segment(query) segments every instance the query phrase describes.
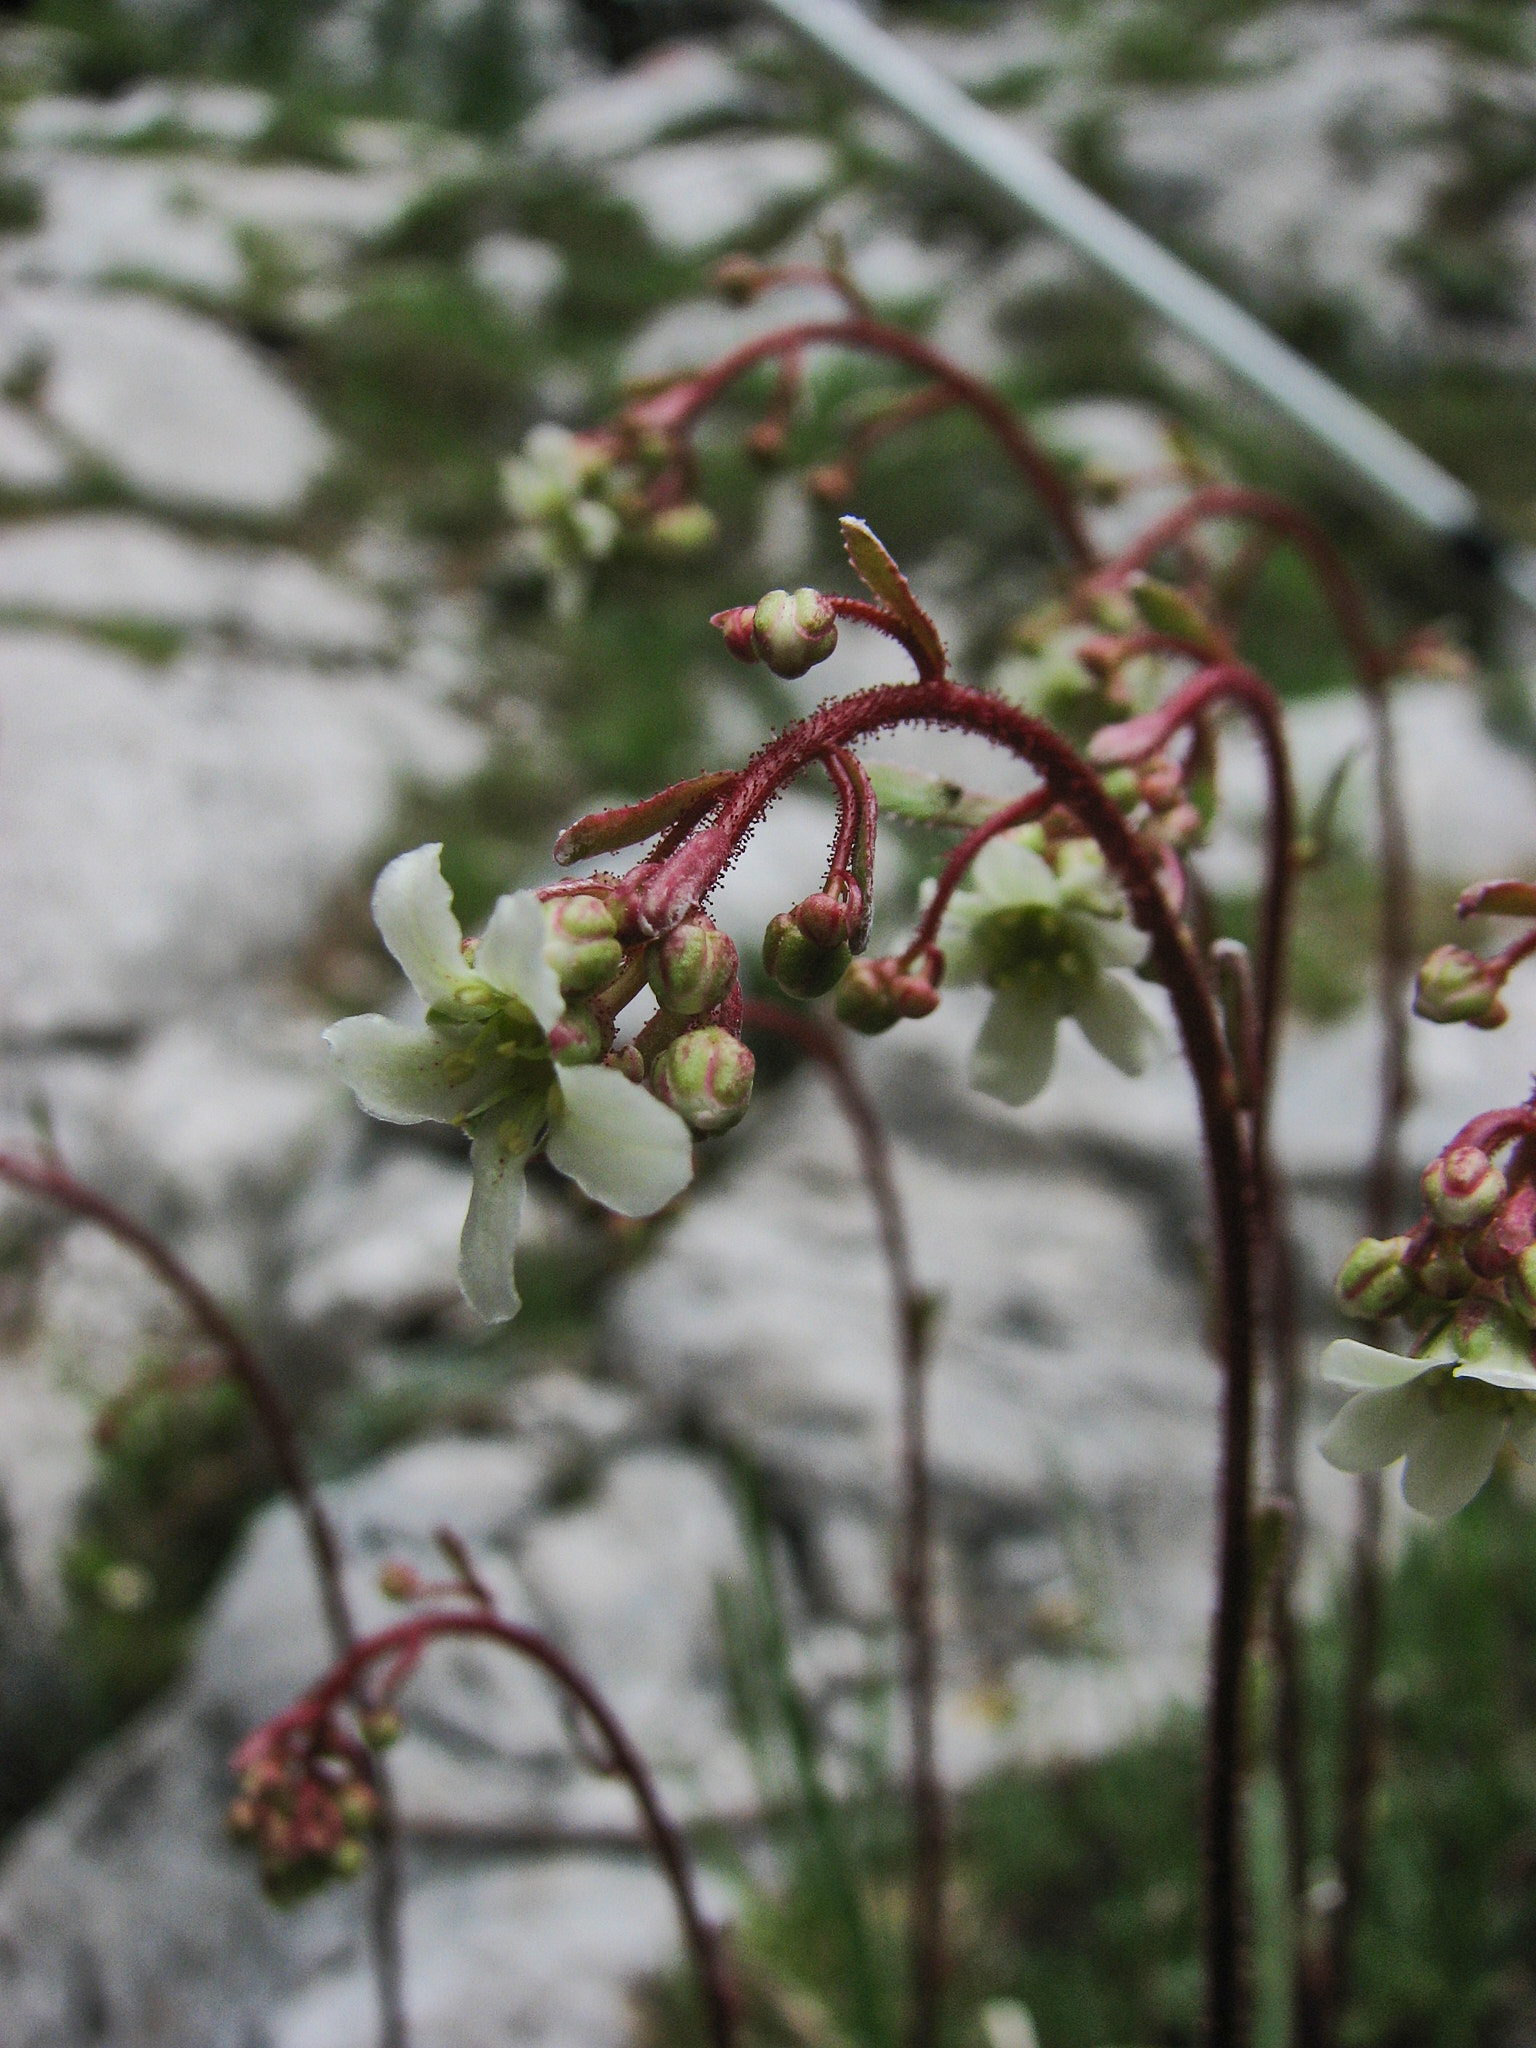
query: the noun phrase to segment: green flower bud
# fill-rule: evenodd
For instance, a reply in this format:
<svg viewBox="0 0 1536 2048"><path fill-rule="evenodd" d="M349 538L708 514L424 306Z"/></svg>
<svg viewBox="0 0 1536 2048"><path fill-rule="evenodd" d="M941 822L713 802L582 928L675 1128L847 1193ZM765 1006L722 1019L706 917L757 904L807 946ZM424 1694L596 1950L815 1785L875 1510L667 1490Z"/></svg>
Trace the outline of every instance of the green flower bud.
<svg viewBox="0 0 1536 2048"><path fill-rule="evenodd" d="M1507 1291L1513 1307L1527 1324L1536 1326L1536 1244L1531 1244L1520 1254L1506 1278Z"/></svg>
<svg viewBox="0 0 1536 2048"><path fill-rule="evenodd" d="M1470 1291L1475 1277L1464 1253L1462 1242L1458 1237L1444 1236L1436 1239L1427 1252L1415 1261L1413 1272L1420 1287L1439 1302L1457 1300Z"/></svg>
<svg viewBox="0 0 1536 2048"><path fill-rule="evenodd" d="M1506 1022L1508 1013L1500 998L1502 978L1480 957L1466 948L1448 944L1435 949L1422 964L1417 977L1413 1007L1416 1014L1430 1022L1443 1023L1465 1022L1490 1030Z"/></svg>
<svg viewBox="0 0 1536 2048"><path fill-rule="evenodd" d="M1427 1206L1437 1222L1458 1229L1487 1221L1504 1201L1507 1190L1504 1175L1479 1146L1463 1145L1454 1147L1433 1159L1421 1177L1421 1187Z"/></svg>
<svg viewBox="0 0 1536 2048"><path fill-rule="evenodd" d="M590 1011L579 1006L566 1009L548 1033L549 1049L557 1064L564 1066L578 1066L598 1063L605 1055L607 1035L597 1017Z"/></svg>
<svg viewBox="0 0 1536 2048"><path fill-rule="evenodd" d="M369 1747L377 1750L386 1748L397 1742L403 1732L400 1717L390 1708L380 1708L364 1712L358 1719L358 1728L363 1740Z"/></svg>
<svg viewBox="0 0 1536 2048"><path fill-rule="evenodd" d="M366 1860L366 1853L361 1843L348 1838L336 1846L330 1857L331 1868L335 1875L343 1879L353 1878L360 1872Z"/></svg>
<svg viewBox="0 0 1536 2048"><path fill-rule="evenodd" d="M738 953L730 937L702 919L690 919L675 927L647 950L648 982L662 1009L683 1016L700 1015L716 1007L737 977Z"/></svg>
<svg viewBox="0 0 1536 2048"><path fill-rule="evenodd" d="M643 1056L634 1044L630 1044L609 1056L607 1063L623 1074L626 1079L636 1083L644 1082L645 1072Z"/></svg>
<svg viewBox="0 0 1536 2048"><path fill-rule="evenodd" d="M614 979L623 963L623 950L617 938L617 921L610 903L602 896L583 894L549 898L544 905L548 933L544 956L559 977L562 992L569 996L596 992Z"/></svg>
<svg viewBox="0 0 1536 2048"><path fill-rule="evenodd" d="M837 986L834 1009L841 1022L866 1035L876 1035L894 1026L898 1021L929 1016L939 1003L939 993L932 983L921 976L903 972L897 960L854 960Z"/></svg>
<svg viewBox="0 0 1536 2048"><path fill-rule="evenodd" d="M692 502L670 507L656 514L645 528L645 540L653 550L672 557L685 558L705 551L713 545L718 535L718 522L713 512L702 503Z"/></svg>
<svg viewBox="0 0 1536 2048"><path fill-rule="evenodd" d="M1337 1302L1346 1315L1378 1321L1399 1309L1413 1291L1413 1277L1402 1261L1409 1240L1403 1236L1383 1240L1366 1237L1357 1244L1337 1276L1335 1290Z"/></svg>
<svg viewBox="0 0 1536 2048"><path fill-rule="evenodd" d="M849 939L857 919L859 906L847 897L823 891L812 894L795 907L793 917L801 932L816 945L824 949L832 949Z"/></svg>
<svg viewBox="0 0 1536 2048"><path fill-rule="evenodd" d="M762 957L765 970L785 993L806 1000L826 993L838 984L852 959L851 950L845 940L830 948L820 946L801 929L793 913L780 913L772 919L765 934Z"/></svg>
<svg viewBox="0 0 1536 2048"><path fill-rule="evenodd" d="M753 640L760 658L773 673L785 679L796 679L829 656L837 644L837 624L834 610L826 597L816 589L802 588L791 594L779 589L766 593L754 607Z"/></svg>
<svg viewBox="0 0 1536 2048"><path fill-rule="evenodd" d="M1120 810L1128 812L1135 808L1141 797L1140 779L1136 770L1128 766L1108 768L1101 777L1106 793Z"/></svg>
<svg viewBox="0 0 1536 2048"><path fill-rule="evenodd" d="M755 1067L753 1053L737 1038L720 1026L709 1026L684 1033L664 1049L651 1068L650 1085L653 1093L696 1131L707 1136L723 1132L738 1123L749 1108Z"/></svg>

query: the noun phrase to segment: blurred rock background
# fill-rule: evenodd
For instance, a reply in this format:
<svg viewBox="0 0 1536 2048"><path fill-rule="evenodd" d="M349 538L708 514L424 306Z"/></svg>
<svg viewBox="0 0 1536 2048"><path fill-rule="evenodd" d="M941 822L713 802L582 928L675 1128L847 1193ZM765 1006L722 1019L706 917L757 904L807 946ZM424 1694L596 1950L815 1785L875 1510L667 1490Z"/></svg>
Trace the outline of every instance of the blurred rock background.
<svg viewBox="0 0 1536 2048"><path fill-rule="evenodd" d="M677 1810L749 1845L760 1791L731 1706L716 1591L745 1569L731 1473L748 1460L769 1501L798 1671L851 1785L889 1669L893 1393L882 1276L848 1148L811 1076L786 1074L704 1164L696 1197L653 1229L614 1226L551 1179L534 1190L519 1323L487 1335L459 1305L453 1267L468 1171L445 1134L366 1125L325 1071L323 1023L395 997L365 906L382 859L438 836L467 924L505 888L546 878L551 833L583 807L743 755L797 704L790 689L729 664L706 619L776 582L844 581L832 519L801 473L889 382L879 369L817 358L785 467L759 475L728 412L704 443L721 544L697 561L618 560L576 620L556 621L509 551L496 466L538 419L597 420L625 383L704 360L756 325L821 303L804 291L739 314L707 295L708 263L731 248L807 256L835 245L868 296L1007 390L1086 480L1105 536L1126 535L1179 492L1187 458L1297 493L1346 545L1386 626L1445 619L1483 659L1485 683L1416 679L1400 709L1426 944L1443 935L1459 884L1536 860L1536 786L1524 652L1473 585L1360 513L1258 409L1046 239L1000 224L881 116L736 10L660 0L46 0L0 27L0 1115L161 1230L253 1329L291 1394L352 1546L359 1602L384 1557L421 1555L445 1518L483 1555L506 1604L566 1639L626 1712ZM251 1428L153 1285L102 1239L6 1196L0 1217L0 2042L351 2045L373 2030L357 1893L279 1919L221 1836L226 1753L322 1661L295 1532ZM1204 1224L1191 1098L1175 1064L1132 1089L1073 1043L1042 1102L1014 1115L965 1092L962 1062L978 1013L961 997L861 1057L896 1137L925 1279L945 1297L933 1384L947 1775L970 1783L1005 1761L1099 1750L1199 1692L1216 1386L1201 1334ZM893 6L900 33L1245 300L1482 493L1509 532L1536 541L1536 117L1528 10L1485 1L1311 5ZM540 1686L464 1651L418 1680L398 1770L414 1880L406 1930L421 2043L619 2041L630 1982L671 1958L672 1925L617 1788L584 1775ZM1375 1031L1365 1011L1373 823L1356 772L1336 858L1305 883L1278 1131L1295 1180L1309 1329L1321 1337L1369 1142ZM1009 474L963 423L941 419L876 452L856 499L940 615L963 674L984 676L1052 572L1043 529ZM1314 798L1361 729L1325 619L1293 563L1277 556L1255 595L1249 650L1289 695L1303 792ZM1415 1030L1411 1157L1524 1078L1530 1004L1498 1039ZM813 872L828 816L812 792L781 805L723 900L743 953ZM1232 744L1233 822L1208 855L1209 880L1234 930L1251 914L1257 775ZM1333 1572L1348 1495L1309 1454L1314 1598ZM883 850L886 916L898 921L932 849L893 830ZM879 650L845 645L814 692L882 678Z"/></svg>

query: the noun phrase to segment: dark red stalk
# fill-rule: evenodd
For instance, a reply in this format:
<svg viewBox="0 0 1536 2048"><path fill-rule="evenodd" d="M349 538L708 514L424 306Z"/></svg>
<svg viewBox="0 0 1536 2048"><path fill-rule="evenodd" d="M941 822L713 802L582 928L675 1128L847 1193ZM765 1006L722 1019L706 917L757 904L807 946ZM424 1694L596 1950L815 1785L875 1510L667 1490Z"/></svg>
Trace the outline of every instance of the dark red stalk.
<svg viewBox="0 0 1536 2048"><path fill-rule="evenodd" d="M635 908L641 927L657 933L671 927L713 887L733 851L777 793L825 750L898 724L929 723L980 734L1026 761L1100 846L1126 894L1134 919L1150 938L1152 962L1172 1001L1200 1103L1216 1224L1225 1387L1219 1503L1218 1599L1213 1628L1207 1834L1207 2032L1212 2048L1238 2048L1246 2032L1242 1929L1240 1831L1242 1732L1250 1578L1250 1504L1254 1385L1252 1194L1249 1160L1235 1105L1235 1081L1203 965L1162 893L1157 869L1090 766L1051 728L1003 701L937 677L869 690L830 703L771 742L747 765L713 823L639 884Z"/></svg>
<svg viewBox="0 0 1536 2048"><path fill-rule="evenodd" d="M478 1607L465 1611L436 1611L417 1615L355 1643L314 1689L260 1733L277 1736L289 1729L323 1725L343 1701L354 1696L367 1672L379 1662L394 1663L403 1678L431 1642L441 1638L476 1638L493 1642L541 1666L601 1734L616 1773L624 1777L634 1794L651 1847L671 1889L703 1996L712 2048L733 2048L735 2007L721 1942L698 1904L684 1840L665 1812L647 1765L614 1712L593 1683L559 1649L536 1630Z"/></svg>
<svg viewBox="0 0 1536 2048"><path fill-rule="evenodd" d="M115 1205L79 1181L57 1162L0 1151L0 1178L91 1222L133 1252L179 1299L194 1322L223 1354L229 1373L244 1390L263 1430L281 1481L301 1520L320 1592L326 1626L336 1655L349 1652L356 1638L345 1590L337 1537L312 1482L287 1405L256 1352L209 1291L160 1239ZM384 2048L406 2048L399 1924L400 1863L398 1834L388 1780L380 1773L380 1850L373 1902L372 1933Z"/></svg>
<svg viewBox="0 0 1536 2048"><path fill-rule="evenodd" d="M760 362L819 343L829 343L884 356L905 363L940 384L987 426L1015 466L1027 477L1075 566L1093 567L1096 555L1064 476L1007 405L989 386L968 374L913 334L860 315L845 320L804 321L748 342L705 372L628 408L632 424L679 436L738 379Z"/></svg>
<svg viewBox="0 0 1536 2048"><path fill-rule="evenodd" d="M901 1533L896 1589L904 1643L904 1666L910 1728L909 1793L913 1857L908 1935L911 2006L910 2048L935 2048L940 2031L945 1973L944 1904L945 1840L944 1804L936 1757L935 1720L938 1657L932 1602L932 1515L926 1441L926 1371L931 1299L914 1280L910 1244L887 1135L840 1037L813 1018L771 1002L748 1001L742 1010L745 1029L770 1031L799 1047L821 1066L854 1136L863 1178L875 1210L890 1283L898 1340L901 1416Z"/></svg>
<svg viewBox="0 0 1536 2048"><path fill-rule="evenodd" d="M903 967L911 964L935 944L940 924L955 891L983 847L1001 833L1038 819L1051 805L1049 789L1042 787L1007 805L966 835L952 850L938 878L932 898L925 909L912 939L901 957Z"/></svg>

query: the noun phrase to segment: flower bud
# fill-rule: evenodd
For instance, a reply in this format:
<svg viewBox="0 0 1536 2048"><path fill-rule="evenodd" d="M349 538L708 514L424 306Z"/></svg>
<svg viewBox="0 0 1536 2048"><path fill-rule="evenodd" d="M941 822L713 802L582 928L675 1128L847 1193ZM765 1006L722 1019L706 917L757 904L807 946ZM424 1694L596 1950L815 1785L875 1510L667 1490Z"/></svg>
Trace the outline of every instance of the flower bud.
<svg viewBox="0 0 1536 2048"><path fill-rule="evenodd" d="M728 651L738 660L748 664L755 663L759 657L753 634L755 606L738 606L723 611L712 616L710 623L721 631Z"/></svg>
<svg viewBox="0 0 1536 2048"><path fill-rule="evenodd" d="M374 1750L387 1748L398 1740L403 1731L400 1717L391 1708L379 1708L363 1712L358 1718L358 1729L364 1742Z"/></svg>
<svg viewBox="0 0 1536 2048"><path fill-rule="evenodd" d="M771 468L782 456L786 441L786 431L782 422L771 417L756 422L746 435L744 445L749 456L760 465Z"/></svg>
<svg viewBox="0 0 1536 2048"><path fill-rule="evenodd" d="M1493 1029L1507 1020L1507 1011L1500 998L1502 979L1490 965L1468 949L1448 944L1434 950L1421 965L1416 983L1413 1009L1418 1016L1435 1023L1467 1022L1483 1029Z"/></svg>
<svg viewBox="0 0 1536 2048"><path fill-rule="evenodd" d="M715 266L712 281L717 292L730 304L741 306L748 305L764 287L769 275L767 268L759 259L742 253L734 253L721 259Z"/></svg>
<svg viewBox="0 0 1536 2048"><path fill-rule="evenodd" d="M1366 1237L1357 1244L1338 1274L1334 1289L1339 1306L1347 1315L1377 1321L1395 1312L1413 1291L1413 1277L1402 1262L1409 1241L1403 1236L1383 1240Z"/></svg>
<svg viewBox="0 0 1536 2048"><path fill-rule="evenodd" d="M809 492L821 502L835 509L847 503L853 494L853 480L847 467L837 462L816 466L807 474L806 485Z"/></svg>
<svg viewBox="0 0 1536 2048"><path fill-rule="evenodd" d="M1511 1304L1528 1325L1536 1326L1536 1244L1532 1244L1520 1254L1507 1276L1506 1285Z"/></svg>
<svg viewBox="0 0 1536 2048"><path fill-rule="evenodd" d="M739 955L730 937L702 919L690 919L675 927L647 950L648 983L662 1009L683 1016L701 1015L717 1006L737 976Z"/></svg>
<svg viewBox="0 0 1536 2048"><path fill-rule="evenodd" d="M366 1860L366 1852L359 1842L350 1838L343 1841L332 1850L330 1860L333 1873L340 1878L349 1879L356 1876L361 1870Z"/></svg>
<svg viewBox="0 0 1536 2048"><path fill-rule="evenodd" d="M644 538L652 549L671 557L684 558L703 552L713 545L718 535L718 522L713 512L701 503L691 502L670 507L656 514L644 529Z"/></svg>
<svg viewBox="0 0 1536 2048"><path fill-rule="evenodd" d="M751 1050L721 1026L709 1026L684 1033L664 1049L651 1068L650 1085L653 1093L696 1131L707 1136L725 1131L741 1120L750 1104L755 1064Z"/></svg>
<svg viewBox="0 0 1536 2048"><path fill-rule="evenodd" d="M804 587L791 594L780 589L767 592L754 607L753 637L759 656L773 673L785 679L796 679L830 655L837 643L837 622L832 606L821 592Z"/></svg>
<svg viewBox="0 0 1536 2048"><path fill-rule="evenodd" d="M1536 1184L1527 1180L1514 1189L1487 1224L1466 1246L1467 1261L1480 1279L1495 1280L1506 1271L1536 1239Z"/></svg>
<svg viewBox="0 0 1536 2048"><path fill-rule="evenodd" d="M1415 1279L1424 1292L1440 1301L1458 1300L1471 1290L1475 1277L1467 1260L1461 1238L1454 1236L1437 1236L1422 1254L1417 1255L1412 1264Z"/></svg>
<svg viewBox="0 0 1536 2048"><path fill-rule="evenodd" d="M595 1064L603 1058L605 1050L605 1032L597 1017L589 1010L576 1006L567 1009L548 1032L548 1045L556 1063L563 1066L578 1066Z"/></svg>
<svg viewBox="0 0 1536 2048"><path fill-rule="evenodd" d="M645 1075L643 1056L633 1043L610 1055L606 1063L635 1083L643 1082Z"/></svg>
<svg viewBox="0 0 1536 2048"><path fill-rule="evenodd" d="M780 913L772 919L765 934L762 958L767 973L786 994L805 999L821 996L837 985L852 960L851 950L845 941L830 948L821 947L801 929L793 913Z"/></svg>
<svg viewBox="0 0 1536 2048"><path fill-rule="evenodd" d="M420 1598L424 1589L420 1574L409 1563L390 1561L381 1568L378 1577L379 1590L385 1598L398 1603L409 1602Z"/></svg>
<svg viewBox="0 0 1536 2048"><path fill-rule="evenodd" d="M904 971L895 959L867 960L853 961L836 988L835 1013L844 1024L866 1035L877 1035L902 1020L926 1017L936 1008L940 999L936 987L924 977Z"/></svg>
<svg viewBox="0 0 1536 2048"><path fill-rule="evenodd" d="M797 905L792 915L801 932L818 947L832 949L849 939L858 918L860 907L855 890L844 896L823 891L812 894Z"/></svg>
<svg viewBox="0 0 1536 2048"><path fill-rule="evenodd" d="M1484 1151L1473 1145L1453 1146L1430 1162L1420 1180L1425 1201L1436 1221L1448 1227L1460 1229L1489 1220L1503 1201L1507 1190L1504 1176Z"/></svg>
<svg viewBox="0 0 1536 2048"><path fill-rule="evenodd" d="M613 980L623 963L623 950L617 938L617 921L610 903L602 896L581 894L549 898L544 904L547 932L544 956L559 978L562 992L569 996L595 992Z"/></svg>
<svg viewBox="0 0 1536 2048"><path fill-rule="evenodd" d="M1141 799L1141 781L1136 769L1128 766L1111 767L1103 773L1101 779L1106 793L1120 810L1130 812Z"/></svg>

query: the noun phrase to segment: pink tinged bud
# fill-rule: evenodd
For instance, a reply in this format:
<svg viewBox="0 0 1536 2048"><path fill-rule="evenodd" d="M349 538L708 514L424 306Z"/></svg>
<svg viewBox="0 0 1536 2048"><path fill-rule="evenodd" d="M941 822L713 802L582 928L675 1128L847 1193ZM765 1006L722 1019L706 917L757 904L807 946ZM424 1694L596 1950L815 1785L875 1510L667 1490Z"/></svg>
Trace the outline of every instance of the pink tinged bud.
<svg viewBox="0 0 1536 2048"><path fill-rule="evenodd" d="M753 638L759 657L772 672L785 679L796 679L830 655L837 643L837 622L831 603L818 591L805 587L791 594L779 589L766 593L754 608Z"/></svg>
<svg viewBox="0 0 1536 2048"><path fill-rule="evenodd" d="M386 1599L399 1603L410 1602L420 1597L423 1590L423 1583L419 1574L411 1565L401 1562L389 1562L382 1567L378 1576L379 1589Z"/></svg>
<svg viewBox="0 0 1536 2048"><path fill-rule="evenodd" d="M795 909L792 915L801 932L818 947L832 949L850 939L862 907L855 889L845 895L819 892L807 897Z"/></svg>
<svg viewBox="0 0 1536 2048"><path fill-rule="evenodd" d="M829 948L820 946L802 930L793 913L779 913L770 923L765 934L762 957L765 970L785 994L807 1000L824 994L837 985L853 959L846 941Z"/></svg>
<svg viewBox="0 0 1536 2048"><path fill-rule="evenodd" d="M578 1007L566 1009L548 1033L549 1048L557 1064L565 1066L594 1065L604 1057L607 1035L597 1017L588 1010Z"/></svg>
<svg viewBox="0 0 1536 2048"><path fill-rule="evenodd" d="M654 516L645 529L644 538L651 548L668 556L683 558L703 552L713 545L718 535L718 523L712 511L701 503L686 503L667 508Z"/></svg>
<svg viewBox="0 0 1536 2048"><path fill-rule="evenodd" d="M1536 1183L1525 1182L1513 1191L1487 1225L1466 1247L1466 1256L1475 1273L1482 1279L1497 1279L1536 1239Z"/></svg>
<svg viewBox="0 0 1536 2048"><path fill-rule="evenodd" d="M1418 972L1413 1008L1418 1016L1435 1023L1466 1022L1487 1030L1506 1022L1507 1012L1500 998L1503 977L1469 949L1445 944L1429 955Z"/></svg>
<svg viewBox="0 0 1536 2048"><path fill-rule="evenodd" d="M545 908L548 930L544 955L559 977L562 992L568 995L590 994L612 982L623 964L623 950L617 937L618 923L612 906L603 896L582 894L547 899Z"/></svg>
<svg viewBox="0 0 1536 2048"><path fill-rule="evenodd" d="M664 1049L651 1068L650 1085L653 1093L702 1136L726 1131L742 1119L750 1103L756 1061L751 1052L740 1040L719 1026L709 1026L684 1033Z"/></svg>
<svg viewBox="0 0 1536 2048"><path fill-rule="evenodd" d="M1437 1235L1421 1253L1416 1254L1412 1261L1412 1270L1420 1288L1438 1301L1458 1300L1471 1290L1475 1277L1465 1255L1464 1245L1460 1237Z"/></svg>
<svg viewBox="0 0 1536 2048"><path fill-rule="evenodd" d="M626 1079L636 1083L642 1082L645 1077L644 1060L638 1049L633 1043L610 1055L605 1063L624 1075Z"/></svg>
<svg viewBox="0 0 1536 2048"><path fill-rule="evenodd" d="M837 986L835 1012L840 1021L850 1028L867 1035L877 1035L891 1028L900 1021L902 1013L897 1004L894 984L893 961L864 959L852 962Z"/></svg>
<svg viewBox="0 0 1536 2048"><path fill-rule="evenodd" d="M755 663L759 657L753 634L755 615L755 606L738 606L720 612L712 616L710 624L721 631L727 650L742 663Z"/></svg>
<svg viewBox="0 0 1536 2048"><path fill-rule="evenodd" d="M1413 1291L1413 1277L1402 1262L1409 1243L1406 1236L1383 1240L1365 1237L1354 1249L1338 1274L1335 1289L1337 1302L1345 1314L1368 1320L1380 1320L1398 1310Z"/></svg>
<svg viewBox="0 0 1536 2048"><path fill-rule="evenodd" d="M648 982L662 1009L683 1016L700 1015L715 1008L735 981L738 970L738 953L730 937L702 919L689 919L678 925L648 949L647 957Z"/></svg>
<svg viewBox="0 0 1536 2048"><path fill-rule="evenodd" d="M1507 1276L1506 1285L1511 1305L1528 1325L1536 1326L1536 1243L1527 1247L1519 1256Z"/></svg>
<svg viewBox="0 0 1536 2048"><path fill-rule="evenodd" d="M1507 1191L1503 1174L1482 1149L1474 1145L1457 1145L1431 1161L1420 1180L1425 1201L1437 1223L1459 1230L1489 1220L1503 1202Z"/></svg>

